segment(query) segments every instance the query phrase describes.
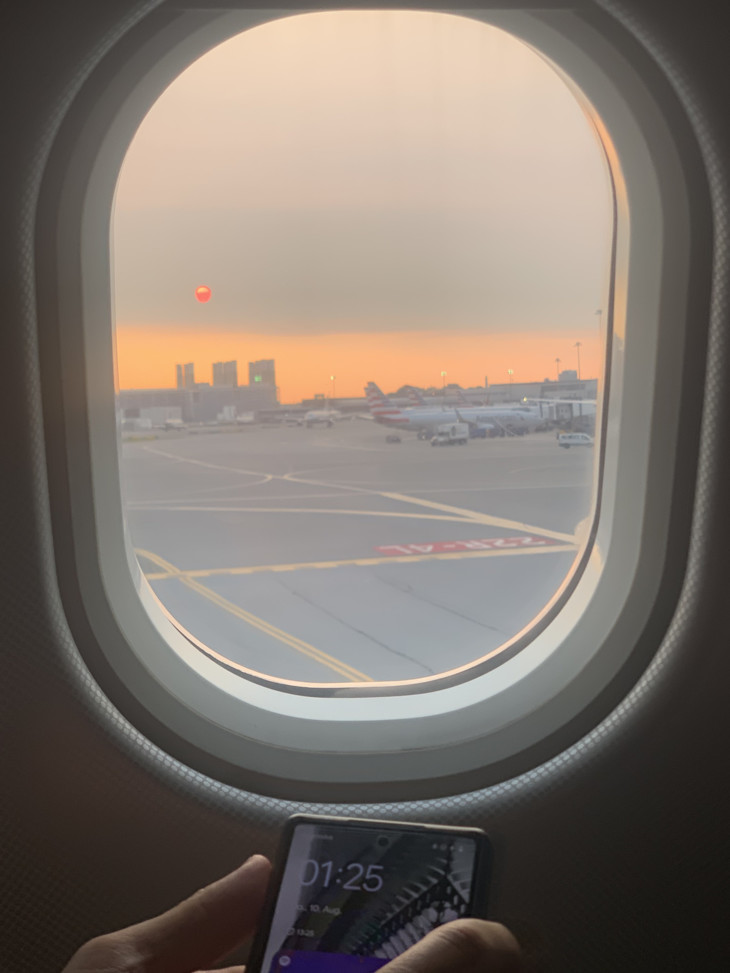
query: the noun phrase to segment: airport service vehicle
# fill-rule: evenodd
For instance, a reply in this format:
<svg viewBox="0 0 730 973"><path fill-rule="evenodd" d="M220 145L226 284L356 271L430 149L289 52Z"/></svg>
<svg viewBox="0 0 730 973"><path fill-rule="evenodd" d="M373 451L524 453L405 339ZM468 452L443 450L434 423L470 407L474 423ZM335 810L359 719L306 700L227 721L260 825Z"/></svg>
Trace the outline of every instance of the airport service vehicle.
<svg viewBox="0 0 730 973"><path fill-rule="evenodd" d="M431 441L432 446L459 444L463 445L467 443L469 436L469 427L468 423L459 422L443 424L436 428L436 432Z"/></svg>
<svg viewBox="0 0 730 973"><path fill-rule="evenodd" d="M559 446L566 449L572 446L592 446L595 439L586 433L579 433L569 432L567 433L559 433L557 439Z"/></svg>

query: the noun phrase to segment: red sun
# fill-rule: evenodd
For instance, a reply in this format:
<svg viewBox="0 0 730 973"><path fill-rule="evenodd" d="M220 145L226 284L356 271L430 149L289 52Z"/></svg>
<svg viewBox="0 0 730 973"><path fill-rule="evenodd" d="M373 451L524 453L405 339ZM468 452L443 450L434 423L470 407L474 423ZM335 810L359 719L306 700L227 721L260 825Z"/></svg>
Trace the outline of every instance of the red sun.
<svg viewBox="0 0 730 973"><path fill-rule="evenodd" d="M212 295L212 292L209 286L201 285L196 288L195 292L195 296L197 300L201 303L207 303L210 299Z"/></svg>

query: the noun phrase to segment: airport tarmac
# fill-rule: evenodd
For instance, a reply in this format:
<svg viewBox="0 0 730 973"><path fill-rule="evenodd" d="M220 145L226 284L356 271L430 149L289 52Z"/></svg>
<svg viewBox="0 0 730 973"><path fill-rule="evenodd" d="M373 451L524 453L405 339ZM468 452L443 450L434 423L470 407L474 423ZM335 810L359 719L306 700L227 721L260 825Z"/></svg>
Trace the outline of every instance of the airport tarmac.
<svg viewBox="0 0 730 973"><path fill-rule="evenodd" d="M554 594L574 563L579 546L576 529L591 513L594 449L560 449L552 432L435 448L405 432L400 443L385 443L388 430L369 421L347 420L328 427L251 426L233 430L161 434L154 440L123 443L123 484L128 524L139 561L155 593L184 629L230 662L276 678L313 683L364 682L422 678L473 662L501 645L529 624Z"/></svg>

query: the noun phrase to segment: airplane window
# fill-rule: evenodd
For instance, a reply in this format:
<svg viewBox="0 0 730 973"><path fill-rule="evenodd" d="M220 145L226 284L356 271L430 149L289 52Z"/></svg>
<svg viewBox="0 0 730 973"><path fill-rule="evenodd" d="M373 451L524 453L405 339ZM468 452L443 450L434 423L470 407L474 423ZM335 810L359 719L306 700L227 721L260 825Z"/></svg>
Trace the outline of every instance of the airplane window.
<svg viewBox="0 0 730 973"><path fill-rule="evenodd" d="M126 154L116 189L112 240L117 383L116 400L126 532L142 572L166 612L195 645L237 671L297 684L429 682L449 671L473 667L519 645L559 602L586 556L597 507L613 216L610 172L594 128L565 81L543 57L505 31L464 17L426 12L350 11L293 16L250 29L208 51L171 83L143 120Z"/></svg>

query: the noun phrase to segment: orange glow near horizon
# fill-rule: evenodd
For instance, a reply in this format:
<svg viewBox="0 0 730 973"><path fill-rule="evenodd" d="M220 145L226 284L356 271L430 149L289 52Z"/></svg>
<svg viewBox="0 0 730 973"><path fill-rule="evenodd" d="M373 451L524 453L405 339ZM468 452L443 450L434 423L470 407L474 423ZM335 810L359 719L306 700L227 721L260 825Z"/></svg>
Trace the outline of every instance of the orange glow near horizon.
<svg viewBox="0 0 730 973"><path fill-rule="evenodd" d="M212 382L212 362L224 360L237 360L240 384L247 384L249 360L275 359L280 403L294 403L317 394L331 395L332 387L330 376L335 375L335 397L362 397L364 384L371 379L389 393L406 384L426 387L442 385L441 371L446 371L445 383L456 383L463 387L483 386L486 376L491 385L509 382L508 368L513 370L512 383L557 379L556 358L560 358L559 370L578 369L576 342L580 342L581 378L595 378L601 374L602 353L597 333L592 339L583 331L567 331L549 333L519 332L480 335L469 332L438 332L356 333L297 336L183 331L167 333L141 326L116 327L118 380L120 389L175 387L175 364L194 362L196 382Z"/></svg>
<svg viewBox="0 0 730 973"><path fill-rule="evenodd" d="M163 92L142 121L125 156L117 187L113 228L118 388L174 388L176 364L193 362L197 382L212 382L212 363L237 360L240 384L247 384L249 361L274 358L280 403L293 403L316 396L361 397L369 379L391 393L405 384L439 388L445 381L465 388L556 379L558 370L578 370L578 341L581 377L599 377L603 355L594 308L606 308L612 225L611 185L603 147L572 89L544 58L504 29L444 12L367 10L306 13L280 18L229 38L190 64Z"/></svg>

